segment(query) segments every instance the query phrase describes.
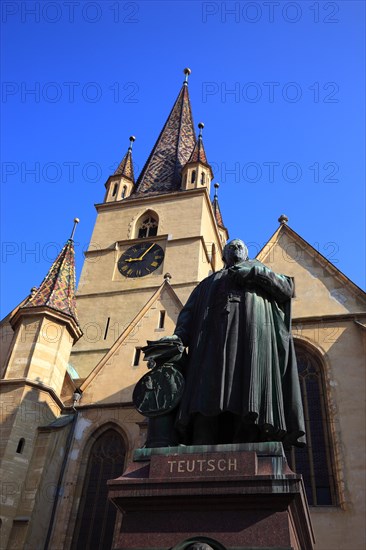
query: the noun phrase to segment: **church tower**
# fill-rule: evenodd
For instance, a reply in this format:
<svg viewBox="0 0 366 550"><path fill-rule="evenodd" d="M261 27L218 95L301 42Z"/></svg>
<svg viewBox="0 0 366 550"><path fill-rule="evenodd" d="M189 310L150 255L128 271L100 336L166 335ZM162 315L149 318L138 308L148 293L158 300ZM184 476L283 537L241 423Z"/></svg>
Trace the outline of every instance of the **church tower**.
<svg viewBox="0 0 366 550"><path fill-rule="evenodd" d="M196 138L188 89L189 69L185 69L185 80L171 111L155 144L136 182L134 178L132 155L132 143L135 138L130 138L131 144L114 175L107 179L105 201L96 205L98 214L93 234L82 272L77 295L80 320L85 336L74 348L70 361L81 378L85 378L106 353L141 308L162 283L164 274L169 273L171 285L183 304L200 280L221 266L221 251L228 235L223 223L219 224L209 194L213 174L205 153L202 137L203 123L199 124L200 133ZM158 327L165 312L161 310L156 321Z"/></svg>
<svg viewBox="0 0 366 550"><path fill-rule="evenodd" d="M2 543L4 548L22 548L22 537L28 528L30 516L30 494L36 494L39 472L30 468L31 459L35 452L39 428L57 419L63 410L64 404L63 390L68 384L72 387L71 379L67 380L67 370L69 357L72 346L82 335L76 311L75 284L74 243L71 236L63 248L38 289L34 288L30 296L2 322L2 332L9 323L14 332L9 347L6 360L4 364L1 384L2 430L0 456L1 460L2 496Z"/></svg>

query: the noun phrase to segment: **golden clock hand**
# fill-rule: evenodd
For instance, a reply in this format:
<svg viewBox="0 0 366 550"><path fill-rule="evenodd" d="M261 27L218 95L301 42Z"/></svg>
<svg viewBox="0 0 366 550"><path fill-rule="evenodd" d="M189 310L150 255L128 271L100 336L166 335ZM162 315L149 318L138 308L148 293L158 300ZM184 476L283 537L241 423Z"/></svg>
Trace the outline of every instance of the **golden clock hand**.
<svg viewBox="0 0 366 550"><path fill-rule="evenodd" d="M138 260L142 260L147 253L152 249L155 244L154 242L138 259Z"/></svg>

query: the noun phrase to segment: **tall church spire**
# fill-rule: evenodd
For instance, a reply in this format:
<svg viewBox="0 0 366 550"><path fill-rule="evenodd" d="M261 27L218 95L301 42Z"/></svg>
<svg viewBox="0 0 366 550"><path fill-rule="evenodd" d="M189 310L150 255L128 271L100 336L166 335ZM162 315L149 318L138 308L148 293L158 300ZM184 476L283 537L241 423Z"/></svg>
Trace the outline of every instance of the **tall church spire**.
<svg viewBox="0 0 366 550"><path fill-rule="evenodd" d="M185 68L184 72L186 76L185 80L174 105L162 130L144 167L138 179L136 191L138 193L175 191L181 188L181 171L184 165L188 162L195 145L196 139L191 108L188 90L188 76L191 71Z"/></svg>
<svg viewBox="0 0 366 550"><path fill-rule="evenodd" d="M23 305L21 309L46 306L54 310L70 316L78 323L76 308L75 291L75 274L74 243L71 237L64 246L38 289L32 294L27 302ZM79 223L77 217L74 223Z"/></svg>

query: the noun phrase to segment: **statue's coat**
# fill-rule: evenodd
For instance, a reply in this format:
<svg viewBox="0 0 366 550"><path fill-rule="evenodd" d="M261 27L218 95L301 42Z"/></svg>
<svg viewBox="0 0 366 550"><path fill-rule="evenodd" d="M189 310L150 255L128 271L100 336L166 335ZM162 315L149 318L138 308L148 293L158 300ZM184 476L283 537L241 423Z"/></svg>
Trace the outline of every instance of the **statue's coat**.
<svg viewBox="0 0 366 550"><path fill-rule="evenodd" d="M189 348L189 360L186 373L186 387L177 417L177 426L183 433L191 423L193 413L200 413L206 416L216 416L226 411L239 415L245 423L255 423L265 432L271 432L271 439L281 440L290 444L303 445L305 432L301 396L296 361L291 333L291 317L290 308L293 291L293 280L289 277L277 274L256 260L246 260L232 268L219 271L206 278L196 287L179 315L175 332Z"/></svg>

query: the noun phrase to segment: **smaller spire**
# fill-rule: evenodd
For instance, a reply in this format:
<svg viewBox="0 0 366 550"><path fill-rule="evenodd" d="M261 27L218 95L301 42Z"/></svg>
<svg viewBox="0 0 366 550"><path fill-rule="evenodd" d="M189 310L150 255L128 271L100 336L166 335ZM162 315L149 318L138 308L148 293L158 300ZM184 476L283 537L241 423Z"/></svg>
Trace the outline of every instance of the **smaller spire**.
<svg viewBox="0 0 366 550"><path fill-rule="evenodd" d="M184 72L185 76L185 80L184 80L183 84L187 86L188 84L188 80L189 76L191 73L191 69L189 68L185 68L183 72Z"/></svg>
<svg viewBox="0 0 366 550"><path fill-rule="evenodd" d="M207 166L209 166L209 164L206 156L205 149L203 144L202 131L204 127L204 123L200 122L198 125L199 131L198 139L197 140L188 162L189 163L199 162L206 165Z"/></svg>
<svg viewBox="0 0 366 550"><path fill-rule="evenodd" d="M74 234L75 228L79 221L76 217L74 221L74 226L71 237L64 246L38 289L32 289L32 293L27 302L23 305L21 309L26 309L34 307L42 307L46 306L52 309L72 317L78 323L76 308L75 289L76 284L74 250L74 244L72 238Z"/></svg>
<svg viewBox="0 0 366 550"><path fill-rule="evenodd" d="M132 157L132 146L135 140L136 140L135 136L130 136L129 140L130 144L126 153L118 167L114 173L114 175L119 175L131 180L134 184L135 180L134 177L134 173Z"/></svg>
<svg viewBox="0 0 366 550"><path fill-rule="evenodd" d="M217 192L219 188L219 184L215 182L214 186L215 190L214 197L212 203L215 219L219 227L225 229L225 227L220 209L218 199L218 194Z"/></svg>
<svg viewBox="0 0 366 550"><path fill-rule="evenodd" d="M218 195L217 190L219 189L219 185L220 184L216 183L214 185L215 192L214 193L214 200L218 201Z"/></svg>

